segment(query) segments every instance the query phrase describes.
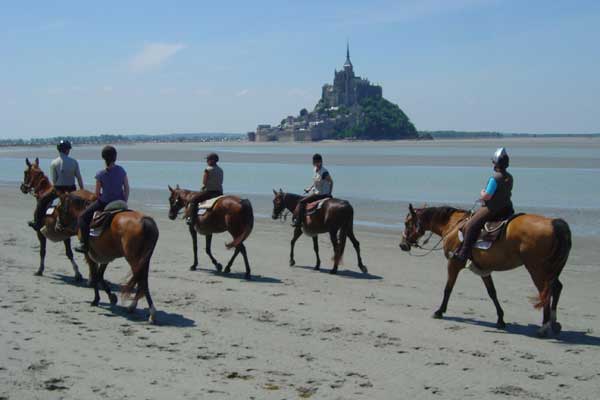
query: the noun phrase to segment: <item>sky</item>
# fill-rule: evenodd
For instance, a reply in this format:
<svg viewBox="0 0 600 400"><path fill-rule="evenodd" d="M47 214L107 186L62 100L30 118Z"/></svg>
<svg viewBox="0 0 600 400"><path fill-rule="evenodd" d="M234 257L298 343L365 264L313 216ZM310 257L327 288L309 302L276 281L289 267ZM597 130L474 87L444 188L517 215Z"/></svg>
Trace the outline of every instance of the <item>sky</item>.
<svg viewBox="0 0 600 400"><path fill-rule="evenodd" d="M475 0L271 1L34 1L1 1L0 21L0 138L21 138L69 135L216 132L244 133L263 123L277 124L286 115L296 115L301 108L312 109L320 97L322 84L332 82L334 70L344 64L346 43L349 39L355 73L383 86L384 97L398 104L420 130L457 130L550 133L600 133L600 1Z"/></svg>

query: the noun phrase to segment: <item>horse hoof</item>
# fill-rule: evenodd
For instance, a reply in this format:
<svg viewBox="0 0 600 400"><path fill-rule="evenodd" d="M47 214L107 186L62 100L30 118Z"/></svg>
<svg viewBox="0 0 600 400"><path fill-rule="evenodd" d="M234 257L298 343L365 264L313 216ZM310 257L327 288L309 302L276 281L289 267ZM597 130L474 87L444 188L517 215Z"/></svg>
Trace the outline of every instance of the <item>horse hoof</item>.
<svg viewBox="0 0 600 400"><path fill-rule="evenodd" d="M151 324L157 324L156 315L156 308L155 310L154 306L151 306L149 310L149 315L148 322Z"/></svg>
<svg viewBox="0 0 600 400"><path fill-rule="evenodd" d="M41 276L43 275L43 271L39 270L35 272L34 275L35 276Z"/></svg>
<svg viewBox="0 0 600 400"><path fill-rule="evenodd" d="M224 274L229 274L231 271L230 267L226 267L223 271Z"/></svg>
<svg viewBox="0 0 600 400"><path fill-rule="evenodd" d="M506 323L503 321L498 321L496 325L497 330L498 329L501 329L502 330L506 328Z"/></svg>
<svg viewBox="0 0 600 400"><path fill-rule="evenodd" d="M116 305L118 301L118 299L116 295L112 293L111 292L110 297L109 295L111 305Z"/></svg>
<svg viewBox="0 0 600 400"><path fill-rule="evenodd" d="M189 269L191 271L196 271L197 269L196 265L192 265Z"/></svg>
<svg viewBox="0 0 600 400"><path fill-rule="evenodd" d="M252 280L251 276L248 272L246 275L245 273L245 279L248 280Z"/></svg>
<svg viewBox="0 0 600 400"><path fill-rule="evenodd" d="M552 333L555 335L559 335L562 330L562 325L556 321L551 324Z"/></svg>
<svg viewBox="0 0 600 400"><path fill-rule="evenodd" d="M218 272L221 272L223 270L223 266L219 263L215 264L215 267Z"/></svg>
<svg viewBox="0 0 600 400"><path fill-rule="evenodd" d="M98 306L99 302L99 300L93 300L90 304L90 306L94 307Z"/></svg>
<svg viewBox="0 0 600 400"><path fill-rule="evenodd" d="M317 271L320 270L320 264L317 264L313 269Z"/></svg>
<svg viewBox="0 0 600 400"><path fill-rule="evenodd" d="M87 286L89 287L93 287L93 281L90 279L88 279L87 282Z"/></svg>
<svg viewBox="0 0 600 400"><path fill-rule="evenodd" d="M74 278L75 282L79 282L83 281L83 278L81 274L76 274Z"/></svg>
<svg viewBox="0 0 600 400"><path fill-rule="evenodd" d="M439 311L436 311L432 316L432 318L437 319L442 319L443 317L443 313Z"/></svg>
<svg viewBox="0 0 600 400"><path fill-rule="evenodd" d="M359 265L359 269L365 274L368 274L368 270L366 266L364 265Z"/></svg>
<svg viewBox="0 0 600 400"><path fill-rule="evenodd" d="M330 274L334 275L337 274L338 270L336 269L332 269L330 272Z"/></svg>
<svg viewBox="0 0 600 400"><path fill-rule="evenodd" d="M295 264L295 260L290 260L289 262L289 266L291 267L295 266L296 262Z"/></svg>

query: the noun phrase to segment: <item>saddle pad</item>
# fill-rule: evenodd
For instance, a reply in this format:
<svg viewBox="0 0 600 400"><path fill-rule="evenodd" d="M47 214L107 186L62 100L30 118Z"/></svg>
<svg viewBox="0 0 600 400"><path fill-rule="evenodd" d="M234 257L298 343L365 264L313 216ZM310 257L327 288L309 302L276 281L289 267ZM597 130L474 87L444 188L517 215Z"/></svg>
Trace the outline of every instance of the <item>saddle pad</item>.
<svg viewBox="0 0 600 400"><path fill-rule="evenodd" d="M494 241L490 241L478 239L474 245L473 247L482 250L489 250L491 247ZM458 235L459 237L460 242L464 242L464 236L462 231L459 231Z"/></svg>
<svg viewBox="0 0 600 400"><path fill-rule="evenodd" d="M105 212L121 210L127 210L128 206L126 202L122 200L115 200L115 201L108 203L104 209Z"/></svg>
<svg viewBox="0 0 600 400"><path fill-rule="evenodd" d="M127 208L123 209L119 208L107 211L105 207L105 211L95 212L92 221L90 225L90 236L95 237L99 237L107 227L111 224L113 217L117 214L127 210Z"/></svg>
<svg viewBox="0 0 600 400"><path fill-rule="evenodd" d="M199 208L197 212L198 217L199 216L202 216L206 214L208 210L209 209L203 208Z"/></svg>
<svg viewBox="0 0 600 400"><path fill-rule="evenodd" d="M217 197L210 199L198 204L198 211L199 209L198 215L203 215L199 213L201 209L208 210L212 209L218 200L226 196L222 195Z"/></svg>
<svg viewBox="0 0 600 400"><path fill-rule="evenodd" d="M330 200L332 198L326 198L313 202L309 203L307 206L307 211L311 211L320 210L326 202Z"/></svg>
<svg viewBox="0 0 600 400"><path fill-rule="evenodd" d="M50 206L52 207L49 207L46 211L45 215L49 216L53 215L54 212L56 207L54 206Z"/></svg>
<svg viewBox="0 0 600 400"><path fill-rule="evenodd" d="M500 238L505 231L510 222L514 219L525 214L519 212L518 214L514 214L504 219L496 221L491 221L486 223L483 228L480 232L476 243L474 247L479 249L486 250L490 248L494 242ZM459 231L459 239L462 243L464 237L462 229L464 229L464 225Z"/></svg>

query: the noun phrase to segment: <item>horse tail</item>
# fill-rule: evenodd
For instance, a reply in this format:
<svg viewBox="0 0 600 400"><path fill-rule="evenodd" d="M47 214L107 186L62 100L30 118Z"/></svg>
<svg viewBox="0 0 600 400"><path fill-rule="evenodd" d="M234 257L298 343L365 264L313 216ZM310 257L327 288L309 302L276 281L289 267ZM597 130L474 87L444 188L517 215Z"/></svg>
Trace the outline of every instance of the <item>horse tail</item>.
<svg viewBox="0 0 600 400"><path fill-rule="evenodd" d="M338 248L335 253L334 260L337 263L341 263L343 259L347 237L349 232L352 232L353 228L353 224L354 212L352 205L348 202L344 200L344 212L342 215L343 220L339 231L338 244Z"/></svg>
<svg viewBox="0 0 600 400"><path fill-rule="evenodd" d="M552 225L554 233L554 249L549 259L550 261L548 278L545 283L542 291L539 296L538 302L533 306L538 309L545 307L550 304L552 288L556 280L562 271L567 262L572 245L571 231L569 225L562 219L552 219Z"/></svg>
<svg viewBox="0 0 600 400"><path fill-rule="evenodd" d="M253 228L254 222L253 209L251 204L248 199L241 199L240 204L241 202L241 218L243 226L243 233L234 238L234 240L226 244L226 249L231 249L235 248L248 238Z"/></svg>
<svg viewBox="0 0 600 400"><path fill-rule="evenodd" d="M156 222L150 216L144 216L141 220L142 228L143 244L139 261L134 269L132 267L132 273L128 280L121 290L122 298L125 299L131 299L133 291L137 284L138 290L134 297L136 301L138 299L144 294L147 289L147 283L149 271L150 261L157 243L159 236L159 231Z"/></svg>

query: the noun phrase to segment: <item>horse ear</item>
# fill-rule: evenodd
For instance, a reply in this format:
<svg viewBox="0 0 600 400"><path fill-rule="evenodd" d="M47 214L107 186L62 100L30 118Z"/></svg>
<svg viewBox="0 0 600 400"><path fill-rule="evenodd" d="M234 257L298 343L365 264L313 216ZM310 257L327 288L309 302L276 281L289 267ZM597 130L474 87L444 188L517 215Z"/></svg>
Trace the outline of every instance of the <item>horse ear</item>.
<svg viewBox="0 0 600 400"><path fill-rule="evenodd" d="M409 210L411 214L415 214L415 211L413 207L412 203L409 203Z"/></svg>
<svg viewBox="0 0 600 400"><path fill-rule="evenodd" d="M272 189L275 196L276 195L279 193L274 189Z"/></svg>
<svg viewBox="0 0 600 400"><path fill-rule="evenodd" d="M177 184L176 187L177 190L181 189L180 188L179 184Z"/></svg>
<svg viewBox="0 0 600 400"><path fill-rule="evenodd" d="M27 157L25 160L26 165L29 167L31 167L31 163Z"/></svg>
<svg viewBox="0 0 600 400"><path fill-rule="evenodd" d="M169 185L168 184L168 188L170 192L174 192L174 189Z"/></svg>
<svg viewBox="0 0 600 400"><path fill-rule="evenodd" d="M35 161L35 165L38 166L39 166L39 158L36 157Z"/></svg>
<svg viewBox="0 0 600 400"><path fill-rule="evenodd" d="M281 194L283 194L283 191L280 187L279 192Z"/></svg>

